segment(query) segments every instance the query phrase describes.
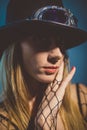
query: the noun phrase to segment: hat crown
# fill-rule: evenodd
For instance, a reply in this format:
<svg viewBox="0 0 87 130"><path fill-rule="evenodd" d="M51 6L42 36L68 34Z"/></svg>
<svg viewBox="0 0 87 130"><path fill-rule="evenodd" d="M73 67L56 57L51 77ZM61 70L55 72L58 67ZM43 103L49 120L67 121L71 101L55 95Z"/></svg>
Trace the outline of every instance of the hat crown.
<svg viewBox="0 0 87 130"><path fill-rule="evenodd" d="M22 20L20 19L26 18L30 16L37 10L42 7L50 5L55 5L60 7L64 7L63 6L62 0L10 0L10 1L8 5L7 10L6 23L9 23L10 21L10 23L17 20Z"/></svg>

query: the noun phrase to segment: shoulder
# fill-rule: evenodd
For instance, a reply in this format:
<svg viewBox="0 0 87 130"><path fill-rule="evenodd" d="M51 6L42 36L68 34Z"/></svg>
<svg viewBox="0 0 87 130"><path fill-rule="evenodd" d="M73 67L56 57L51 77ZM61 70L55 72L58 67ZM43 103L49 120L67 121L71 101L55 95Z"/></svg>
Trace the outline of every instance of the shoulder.
<svg viewBox="0 0 87 130"><path fill-rule="evenodd" d="M81 112L85 119L86 117L87 119L87 86L83 84L72 84L71 87L71 95L73 99L78 105Z"/></svg>

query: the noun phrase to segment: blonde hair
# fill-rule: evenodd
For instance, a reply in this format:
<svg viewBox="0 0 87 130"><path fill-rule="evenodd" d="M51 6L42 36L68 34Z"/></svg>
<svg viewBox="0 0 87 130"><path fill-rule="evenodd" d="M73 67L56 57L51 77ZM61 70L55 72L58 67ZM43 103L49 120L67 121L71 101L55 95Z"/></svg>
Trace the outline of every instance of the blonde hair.
<svg viewBox="0 0 87 130"><path fill-rule="evenodd" d="M6 109L8 112L9 119L13 121L19 129L19 130L23 130L27 128L31 115L31 113L29 109L28 102L29 98L31 98L31 96L29 92L28 87L25 80L22 66L21 57L20 58L21 53L17 44L17 47L16 44L13 44L4 52L1 60L0 69L0 79L1 79L5 94L5 101ZM71 98L70 93L70 83L67 87L64 98L63 103L59 112L60 115L64 125L65 129L66 130L86 130L85 125L85 123L77 106ZM66 66L67 66L65 63L65 70L64 74L65 76L68 72ZM8 130L9 130L10 127L8 123Z"/></svg>
<svg viewBox="0 0 87 130"><path fill-rule="evenodd" d="M17 45L14 44L8 48L3 54L1 61L0 73L0 77L2 82L2 86L4 87L5 95L5 101L6 109L8 113L10 120L12 120L17 126L20 130L22 130L26 129L30 118L29 108L28 103L29 96L30 96L27 89L28 89L24 79L22 69L22 65L19 64L22 64L18 62L21 62L19 57L20 57L18 53L18 51L15 46Z"/></svg>

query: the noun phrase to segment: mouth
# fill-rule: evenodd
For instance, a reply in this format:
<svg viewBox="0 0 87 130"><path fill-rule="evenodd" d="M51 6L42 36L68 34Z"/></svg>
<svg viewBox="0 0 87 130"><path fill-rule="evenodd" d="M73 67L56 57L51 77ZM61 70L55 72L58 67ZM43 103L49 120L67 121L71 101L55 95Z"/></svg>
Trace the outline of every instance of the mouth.
<svg viewBox="0 0 87 130"><path fill-rule="evenodd" d="M45 66L47 67L43 67L46 74L53 74L57 71L59 67L55 66Z"/></svg>

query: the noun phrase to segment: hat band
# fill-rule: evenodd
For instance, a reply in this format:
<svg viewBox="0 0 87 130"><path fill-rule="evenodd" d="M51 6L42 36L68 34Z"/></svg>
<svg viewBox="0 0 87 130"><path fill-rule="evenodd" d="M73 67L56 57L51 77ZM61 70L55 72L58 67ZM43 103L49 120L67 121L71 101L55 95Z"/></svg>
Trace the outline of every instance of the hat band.
<svg viewBox="0 0 87 130"><path fill-rule="evenodd" d="M47 6L42 8L41 8L35 12L31 18L32 19L34 19L46 21L50 22L48 21L53 22L55 22L67 25L72 26L73 26L77 27L77 23L78 21L76 17L70 12L71 11L62 7L54 6Z"/></svg>

